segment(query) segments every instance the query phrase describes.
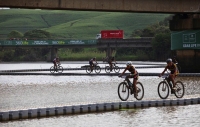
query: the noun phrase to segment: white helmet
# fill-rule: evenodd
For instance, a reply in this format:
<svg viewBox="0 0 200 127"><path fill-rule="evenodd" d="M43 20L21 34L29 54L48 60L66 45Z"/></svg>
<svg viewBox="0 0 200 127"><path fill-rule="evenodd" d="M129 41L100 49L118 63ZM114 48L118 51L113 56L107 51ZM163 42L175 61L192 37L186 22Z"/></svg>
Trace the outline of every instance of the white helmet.
<svg viewBox="0 0 200 127"><path fill-rule="evenodd" d="M128 65L132 65L132 63L133 62L129 61L125 64Z"/></svg>
<svg viewBox="0 0 200 127"><path fill-rule="evenodd" d="M169 57L166 61L167 63L172 62L172 59L170 58Z"/></svg>

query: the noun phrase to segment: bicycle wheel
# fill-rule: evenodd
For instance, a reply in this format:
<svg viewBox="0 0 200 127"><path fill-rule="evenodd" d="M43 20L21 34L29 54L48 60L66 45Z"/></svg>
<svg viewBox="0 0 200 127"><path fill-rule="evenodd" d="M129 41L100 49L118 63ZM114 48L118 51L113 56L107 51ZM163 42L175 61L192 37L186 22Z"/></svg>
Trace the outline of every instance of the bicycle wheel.
<svg viewBox="0 0 200 127"><path fill-rule="evenodd" d="M142 100L142 99L144 96L144 88L141 82L137 82L136 85L137 89L137 93L138 95L136 97L137 100Z"/></svg>
<svg viewBox="0 0 200 127"><path fill-rule="evenodd" d="M108 73L110 73L110 67L108 66L105 67L105 72Z"/></svg>
<svg viewBox="0 0 200 127"><path fill-rule="evenodd" d="M95 69L95 71L98 75L101 71L101 70L100 66L96 66Z"/></svg>
<svg viewBox="0 0 200 127"><path fill-rule="evenodd" d="M55 72L54 67L53 65L50 69L50 72L53 73Z"/></svg>
<svg viewBox="0 0 200 127"><path fill-rule="evenodd" d="M90 66L86 67L86 72L89 74L92 72Z"/></svg>
<svg viewBox="0 0 200 127"><path fill-rule="evenodd" d="M63 67L62 66L58 66L57 71L59 72L57 73L62 73L63 71Z"/></svg>
<svg viewBox="0 0 200 127"><path fill-rule="evenodd" d="M115 65L114 70L116 73L119 73L120 69L117 65L116 67Z"/></svg>
<svg viewBox="0 0 200 127"><path fill-rule="evenodd" d="M180 81L178 81L174 84L176 84L176 88L175 95L177 98L182 98L184 95L185 89L183 83Z"/></svg>
<svg viewBox="0 0 200 127"><path fill-rule="evenodd" d="M129 89L125 82L121 82L118 86L118 94L119 98L123 101L126 101L128 99L129 95Z"/></svg>
<svg viewBox="0 0 200 127"><path fill-rule="evenodd" d="M161 81L159 84L157 89L159 97L162 99L166 99L169 95L169 88L168 84L164 81Z"/></svg>

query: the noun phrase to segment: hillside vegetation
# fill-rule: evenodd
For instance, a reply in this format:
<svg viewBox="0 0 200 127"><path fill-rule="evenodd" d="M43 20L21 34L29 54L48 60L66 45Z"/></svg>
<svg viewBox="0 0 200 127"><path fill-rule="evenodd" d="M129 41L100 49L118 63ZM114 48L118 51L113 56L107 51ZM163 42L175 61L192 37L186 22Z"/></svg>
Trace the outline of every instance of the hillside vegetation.
<svg viewBox="0 0 200 127"><path fill-rule="evenodd" d="M138 29L142 29L163 20L163 19L169 15L165 14L155 14L133 13L107 12L83 11L78 11L56 10L45 10L23 9L9 9L5 10L0 10L0 39L5 39L11 31L16 30L24 34L26 32L35 29L39 29L44 30L51 33L55 39L95 39L96 34L100 32L100 30L116 29L120 29L124 30L125 38L129 38L133 31Z"/></svg>
<svg viewBox="0 0 200 127"><path fill-rule="evenodd" d="M168 25L170 17L166 14L155 14L133 13L105 12L74 11L48 10L41 10L19 9L10 9L6 10L0 10L0 39L18 38L37 39L80 39L84 40L91 39L95 39L96 34L103 30L119 29L124 30L124 38L139 37L156 37L152 42L152 48L114 48L113 51L114 51L112 55L116 57L117 60L160 60L164 58L162 54L170 55L170 31ZM0 49L0 61L51 61L51 53L49 48L14 48L10 50ZM77 47L78 48L60 48L57 55L59 56L61 60L71 61L82 60L88 60L95 56L99 60L106 56L106 49L88 48L81 49ZM163 48L163 44L165 47Z"/></svg>

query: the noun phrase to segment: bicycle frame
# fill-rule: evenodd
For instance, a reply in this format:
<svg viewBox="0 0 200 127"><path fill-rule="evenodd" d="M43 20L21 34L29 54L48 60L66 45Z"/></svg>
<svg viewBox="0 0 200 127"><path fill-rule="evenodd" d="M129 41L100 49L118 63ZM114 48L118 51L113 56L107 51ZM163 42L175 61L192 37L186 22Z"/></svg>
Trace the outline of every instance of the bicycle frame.
<svg viewBox="0 0 200 127"><path fill-rule="evenodd" d="M165 81L168 86L169 84L169 86L172 91L173 86L172 88L172 83L171 83L169 78L169 74L165 76L162 76L163 79L164 77L163 81Z"/></svg>
<svg viewBox="0 0 200 127"><path fill-rule="evenodd" d="M133 85L129 79L130 78L123 77L121 78L126 78L124 80L125 84L126 82L129 87L129 89L133 90L132 93L134 90L134 89Z"/></svg>

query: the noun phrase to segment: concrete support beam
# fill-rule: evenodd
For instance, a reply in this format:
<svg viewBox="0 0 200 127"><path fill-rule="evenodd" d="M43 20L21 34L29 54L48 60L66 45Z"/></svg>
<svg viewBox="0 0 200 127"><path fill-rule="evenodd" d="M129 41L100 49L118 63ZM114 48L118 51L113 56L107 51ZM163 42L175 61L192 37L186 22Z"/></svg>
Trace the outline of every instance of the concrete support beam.
<svg viewBox="0 0 200 127"><path fill-rule="evenodd" d="M170 30L175 31L183 30L196 29L200 29L200 14L176 14L170 22Z"/></svg>
<svg viewBox="0 0 200 127"><path fill-rule="evenodd" d="M0 0L0 7L22 8L45 9L51 9L60 10L58 9L67 10L84 10L103 11L109 11L130 12L142 12L163 13L200 13L200 1L198 0Z"/></svg>
<svg viewBox="0 0 200 127"><path fill-rule="evenodd" d="M176 53L176 55L178 59L179 65L180 65L182 69L181 70L181 74L182 72L185 73L199 73L200 71L200 65L199 67L200 59L200 50L177 50Z"/></svg>

